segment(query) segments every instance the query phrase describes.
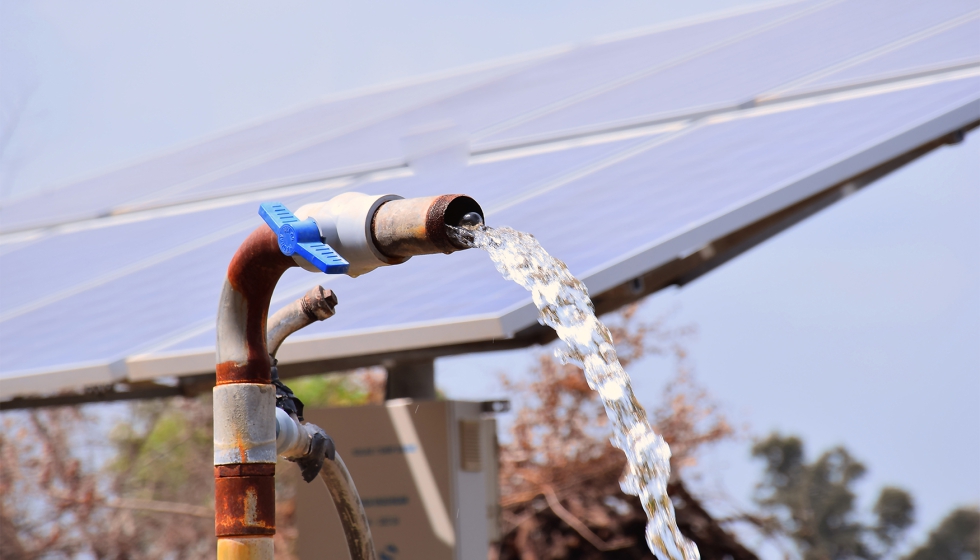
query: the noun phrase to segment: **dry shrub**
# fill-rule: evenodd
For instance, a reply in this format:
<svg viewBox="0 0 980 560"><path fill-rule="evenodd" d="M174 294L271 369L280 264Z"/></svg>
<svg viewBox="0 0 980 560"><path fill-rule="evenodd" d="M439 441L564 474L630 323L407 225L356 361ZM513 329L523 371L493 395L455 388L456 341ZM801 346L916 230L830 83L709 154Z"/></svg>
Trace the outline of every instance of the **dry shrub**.
<svg viewBox="0 0 980 560"><path fill-rule="evenodd" d="M626 463L623 453L609 444L608 422L598 397L588 386L579 367L560 364L542 352L526 383L502 380L519 404L511 430L511 439L501 446L501 509L503 538L492 554L499 559L543 560L548 559L652 558L643 536L647 520L638 499L623 493L618 484ZM699 545L703 558L755 559L755 555L743 547L712 518L682 484L681 472L695 463L698 449L731 436L734 430L707 393L694 382L681 343L691 329L667 329L663 321L645 322L638 318L636 305L626 308L607 322L625 368L645 357L655 355L673 357L679 370L666 390L664 402L649 418L671 446L673 474L669 490L674 500L680 528Z"/></svg>

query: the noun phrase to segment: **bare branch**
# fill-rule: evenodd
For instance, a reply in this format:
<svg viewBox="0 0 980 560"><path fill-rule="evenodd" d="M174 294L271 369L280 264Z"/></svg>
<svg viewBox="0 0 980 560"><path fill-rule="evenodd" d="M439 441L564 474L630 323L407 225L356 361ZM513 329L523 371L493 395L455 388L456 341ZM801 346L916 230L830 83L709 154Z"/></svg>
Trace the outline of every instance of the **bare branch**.
<svg viewBox="0 0 980 560"><path fill-rule="evenodd" d="M611 542L605 542L593 532L579 519L562 506L552 487L546 484L543 488L544 494L549 506L553 512L587 541L597 549L604 552L614 550L622 549L633 544L635 540L627 538L619 538Z"/></svg>

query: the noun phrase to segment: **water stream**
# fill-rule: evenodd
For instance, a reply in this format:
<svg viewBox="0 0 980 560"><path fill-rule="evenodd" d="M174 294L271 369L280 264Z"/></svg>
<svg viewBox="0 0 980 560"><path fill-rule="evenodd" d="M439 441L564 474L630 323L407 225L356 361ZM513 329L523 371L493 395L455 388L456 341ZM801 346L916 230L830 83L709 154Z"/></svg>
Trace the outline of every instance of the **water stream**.
<svg viewBox="0 0 980 560"><path fill-rule="evenodd" d="M619 362L610 332L596 316L585 285L571 274L564 263L548 254L533 236L508 228L494 228L476 224L463 230L453 228L456 236L471 245L487 251L502 275L528 289L539 312L539 322L553 328L565 346L555 351L559 359L582 367L589 385L600 396L613 429L612 444L625 453L629 464L620 485L624 492L639 497L648 518L646 538L650 550L663 560L693 560L701 558L696 545L681 534L677 527L673 505L666 492L670 471L670 450L663 438L654 432L632 390L629 375Z"/></svg>

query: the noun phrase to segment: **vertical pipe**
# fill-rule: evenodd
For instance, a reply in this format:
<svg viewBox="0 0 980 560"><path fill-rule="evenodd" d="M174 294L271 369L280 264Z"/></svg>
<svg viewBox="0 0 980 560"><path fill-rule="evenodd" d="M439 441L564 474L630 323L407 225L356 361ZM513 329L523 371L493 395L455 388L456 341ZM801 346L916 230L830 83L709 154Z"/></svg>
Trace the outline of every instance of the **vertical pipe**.
<svg viewBox="0 0 980 560"><path fill-rule="evenodd" d="M275 286L282 274L297 263L280 252L276 235L267 227L260 227L251 234L239 248L229 266L218 309L216 384L214 398L215 530L218 538L217 553L218 560L272 560L275 529L275 467L276 461L275 390L271 382L271 362L266 346L266 324L269 304Z"/></svg>

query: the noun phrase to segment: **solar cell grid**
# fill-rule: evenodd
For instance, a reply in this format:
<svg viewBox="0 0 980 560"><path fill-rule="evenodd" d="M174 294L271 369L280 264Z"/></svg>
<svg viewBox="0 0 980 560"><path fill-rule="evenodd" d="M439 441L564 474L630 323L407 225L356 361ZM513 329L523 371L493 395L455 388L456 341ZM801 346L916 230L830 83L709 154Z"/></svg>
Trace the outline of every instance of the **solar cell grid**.
<svg viewBox="0 0 980 560"><path fill-rule="evenodd" d="M716 43L742 32L748 27L764 24L799 11L811 2L801 2L664 31L621 41L588 46L537 64L380 122L293 152L201 185L194 192L218 191L248 185L256 185L303 180L356 169L399 165L406 160L401 139L412 130L435 123L451 123L477 140L501 123L521 118L540 109L610 85L652 69L665 62L702 48L705 43Z"/></svg>
<svg viewBox="0 0 980 560"><path fill-rule="evenodd" d="M851 84L883 78L893 78L918 72L941 69L970 62L980 64L980 16L980 13L948 29L886 52L867 60L800 84L785 93L790 94L795 92L813 90Z"/></svg>
<svg viewBox="0 0 980 560"><path fill-rule="evenodd" d="M164 196L167 189L176 194L188 189L209 175L224 176L245 162L271 157L276 151L364 123L405 110L426 101L495 77L521 64L516 63L386 90L324 103L257 124L152 158L76 183L65 189L59 189L4 204L0 209L0 231L10 231L35 225L95 216L117 207L149 198ZM43 214L38 215L37 208L43 208Z"/></svg>
<svg viewBox="0 0 980 560"><path fill-rule="evenodd" d="M14 252L0 256L0 264L4 269L4 289L0 291L0 323L12 316L28 312L45 301L53 303L75 295L79 289L145 268L159 265L168 266L171 259L187 252L200 251L205 244L229 237L239 237L256 226L250 216L257 203L248 203L235 206L80 231L65 235L51 235ZM288 201L296 203L309 197L291 197ZM50 262L38 261L48 254ZM72 250L64 251L67 244Z"/></svg>
<svg viewBox="0 0 980 560"><path fill-rule="evenodd" d="M490 224L506 224L534 232L553 253L566 261L575 273L582 274L625 256L637 247L682 233L710 216L743 205L799 178L802 170L828 166L936 111L964 102L980 82L936 85L945 92L916 90L787 112L708 126L528 202L489 217ZM352 282L341 277L324 280L341 295L341 312L332 320L309 328L306 336L485 313L499 313L528 297L496 277L477 253L462 253L448 259L418 258L401 267L380 270ZM206 344L207 334L200 335L170 349L191 349ZM600 193L604 202L598 206L592 203ZM481 200L481 191L466 190ZM817 126L831 121L832 126Z"/></svg>
<svg viewBox="0 0 980 560"><path fill-rule="evenodd" d="M38 368L54 364L104 359L111 360L120 358L137 349L160 332L175 329L196 319L213 315L223 276L223 269L209 266L219 254L232 254L245 236L236 236L223 239L200 250L182 254L161 265L138 271L34 311L0 323L0 338L3 342L4 368L11 370ZM42 332L50 333L47 337L31 336Z"/></svg>
<svg viewBox="0 0 980 560"><path fill-rule="evenodd" d="M262 225L256 213L257 201L228 207L78 232L70 235L52 235L24 250L0 257L0 263L13 289L3 290L0 320L0 344L20 346L30 357L15 351L5 355L4 370L41 367L40 360L55 359L59 352L39 352L35 346L18 344L20 332L29 337L41 323L36 322L36 317L48 317L51 309L74 313L82 309L99 309L101 314L112 315L121 312L117 304L133 297L130 285L182 286L179 292L162 290L154 296L157 305L176 314L183 304L170 305L172 300L182 299L185 293L217 295L227 263L237 246L251 230ZM407 196L422 196L464 189L488 200L507 183L514 189L623 149L637 142L627 141L539 155L533 163L521 158L463 168L454 173L427 175L355 186L359 191L378 194L394 192ZM69 239L75 248L67 265L77 267L75 274L59 273L47 266L40 271L35 255L60 248ZM179 281L172 278L165 283L158 279L173 269L186 267L185 259L192 259L197 268L210 270L209 274ZM294 210L306 202L332 197L339 191L324 191L280 199ZM71 347L75 337L59 325L57 334L46 337L44 344ZM184 316L187 325L202 318L213 319L213 305L205 305L198 315ZM303 273L299 281L303 289L320 278ZM159 322L158 328L168 332L185 327L183 322L172 329ZM142 251L134 251L133 246L141 239L148 240ZM62 305L70 299L82 307ZM283 290L288 293L296 292L285 283ZM344 282L336 277L329 277L330 282Z"/></svg>
<svg viewBox="0 0 980 560"><path fill-rule="evenodd" d="M912 124L980 97L980 78L774 114L706 126L689 134L509 210L496 217L501 223L532 224L536 209L547 208L549 215L563 217L553 224L536 224L535 234L576 273L584 273L647 243L681 232L728 209L745 204L759 196L775 190L905 130ZM567 240L580 240L579 230L586 225L595 242L568 244ZM601 195L603 205L591 203Z"/></svg>
<svg viewBox="0 0 980 560"><path fill-rule="evenodd" d="M562 109L502 132L486 140L493 143L527 141L556 133L571 134L579 131L723 107L735 107L767 92L846 59L972 11L976 5L967 1L951 1L938 4L910 1L898 3L887 1L830 0L814 7L804 16L792 17L726 46L578 104Z"/></svg>

